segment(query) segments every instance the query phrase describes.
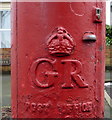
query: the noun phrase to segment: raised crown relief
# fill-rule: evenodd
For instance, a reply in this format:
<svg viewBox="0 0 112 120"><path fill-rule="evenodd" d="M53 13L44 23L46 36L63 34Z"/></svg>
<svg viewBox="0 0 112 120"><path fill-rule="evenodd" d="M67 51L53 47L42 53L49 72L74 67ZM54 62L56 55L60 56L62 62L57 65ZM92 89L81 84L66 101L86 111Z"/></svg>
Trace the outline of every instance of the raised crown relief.
<svg viewBox="0 0 112 120"><path fill-rule="evenodd" d="M73 51L75 46L74 43L72 36L62 27L59 27L57 28L53 31L51 36L48 38L48 42L47 43L48 49L50 54L56 56L66 56L70 55Z"/></svg>

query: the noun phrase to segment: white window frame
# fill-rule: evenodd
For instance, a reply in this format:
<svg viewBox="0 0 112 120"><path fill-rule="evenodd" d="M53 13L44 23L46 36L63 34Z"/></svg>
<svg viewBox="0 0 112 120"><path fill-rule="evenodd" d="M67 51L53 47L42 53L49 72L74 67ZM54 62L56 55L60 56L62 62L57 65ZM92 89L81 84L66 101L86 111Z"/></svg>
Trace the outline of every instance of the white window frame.
<svg viewBox="0 0 112 120"><path fill-rule="evenodd" d="M0 0L0 2L11 2L11 0Z"/></svg>
<svg viewBox="0 0 112 120"><path fill-rule="evenodd" d="M6 32L10 31L11 33L11 29L1 29L0 27L0 41L1 39L2 41L1 33L5 31ZM0 9L0 13L2 11L11 11L11 9L9 8L5 9ZM1 43L1 40L0 42L0 48L2 48ZM0 18L0 22L1 24L1 20ZM1 16L1 15L0 14L0 16Z"/></svg>

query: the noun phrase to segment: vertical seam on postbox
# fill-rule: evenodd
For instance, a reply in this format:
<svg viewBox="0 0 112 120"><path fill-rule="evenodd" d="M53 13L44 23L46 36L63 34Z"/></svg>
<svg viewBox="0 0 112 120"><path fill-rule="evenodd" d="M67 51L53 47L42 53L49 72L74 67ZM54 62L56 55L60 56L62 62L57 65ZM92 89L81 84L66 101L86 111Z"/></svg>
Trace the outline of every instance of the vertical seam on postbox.
<svg viewBox="0 0 112 120"><path fill-rule="evenodd" d="M17 52L16 59L16 64L17 70L16 74L17 78L16 76L17 80L16 78L17 82L17 97L16 95L17 103L17 119L18 117L18 9L17 11L18 3L17 5L18 2L16 0L16 54Z"/></svg>

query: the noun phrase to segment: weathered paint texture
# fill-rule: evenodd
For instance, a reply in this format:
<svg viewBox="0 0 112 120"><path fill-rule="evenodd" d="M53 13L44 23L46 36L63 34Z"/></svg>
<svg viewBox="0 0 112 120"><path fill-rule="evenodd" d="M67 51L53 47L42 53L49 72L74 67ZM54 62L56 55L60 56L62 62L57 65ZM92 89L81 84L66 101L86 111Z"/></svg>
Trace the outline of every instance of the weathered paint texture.
<svg viewBox="0 0 112 120"><path fill-rule="evenodd" d="M19 2L17 3L12 3L12 69L12 117L15 118L102 118L104 113L104 97L103 93L104 75L104 67L105 35L105 3L98 2L63 2L59 3L53 2L54 3L39 2L35 2L25 3Z"/></svg>

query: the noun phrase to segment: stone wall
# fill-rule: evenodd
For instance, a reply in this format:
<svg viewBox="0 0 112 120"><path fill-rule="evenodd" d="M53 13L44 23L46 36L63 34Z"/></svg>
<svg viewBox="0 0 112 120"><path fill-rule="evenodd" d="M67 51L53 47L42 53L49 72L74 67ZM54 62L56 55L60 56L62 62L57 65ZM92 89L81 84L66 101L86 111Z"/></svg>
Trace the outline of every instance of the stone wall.
<svg viewBox="0 0 112 120"><path fill-rule="evenodd" d="M110 46L106 46L106 65L107 67L111 67L112 69L112 45Z"/></svg>
<svg viewBox="0 0 112 120"><path fill-rule="evenodd" d="M6 73L10 73L10 72L11 66L10 68L11 63L10 59L11 57L11 53L10 55L11 49L9 48L1 48L0 51L0 73L3 73L1 72Z"/></svg>

